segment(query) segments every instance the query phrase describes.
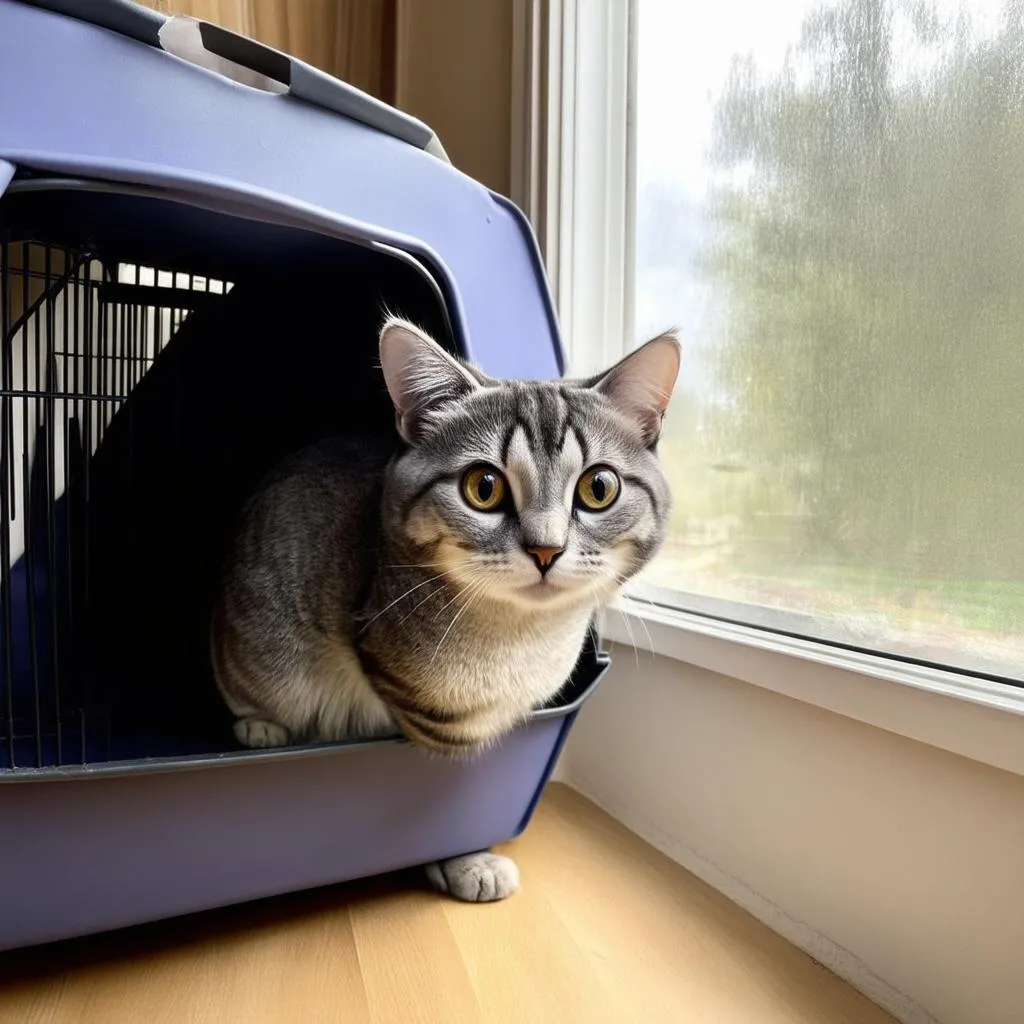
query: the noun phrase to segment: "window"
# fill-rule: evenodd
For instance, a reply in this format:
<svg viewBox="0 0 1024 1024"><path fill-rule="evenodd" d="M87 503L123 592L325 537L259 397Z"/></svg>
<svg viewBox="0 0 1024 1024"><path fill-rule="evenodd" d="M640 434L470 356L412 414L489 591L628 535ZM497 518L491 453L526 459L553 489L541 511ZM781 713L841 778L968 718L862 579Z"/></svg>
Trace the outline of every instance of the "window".
<svg viewBox="0 0 1024 1024"><path fill-rule="evenodd" d="M1024 67L1024 8L1003 0L723 0L698 6L669 0L638 0L636 12L634 337L639 340L674 323L684 343L684 367L660 448L674 487L676 504L666 549L644 577L646 596L694 611L1003 678L1024 678Z"/></svg>

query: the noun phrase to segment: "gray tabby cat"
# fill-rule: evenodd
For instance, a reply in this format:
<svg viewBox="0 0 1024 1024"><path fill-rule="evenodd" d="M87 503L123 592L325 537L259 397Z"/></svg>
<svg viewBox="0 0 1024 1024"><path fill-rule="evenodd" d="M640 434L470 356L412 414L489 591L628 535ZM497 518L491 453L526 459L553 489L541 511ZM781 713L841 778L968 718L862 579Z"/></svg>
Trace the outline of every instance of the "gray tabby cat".
<svg viewBox="0 0 1024 1024"><path fill-rule="evenodd" d="M671 501L654 449L679 366L679 343L669 334L652 340L600 376L587 381L511 382L493 380L453 358L412 324L391 318L380 333L380 360L403 446L381 439L323 441L284 463L271 474L247 506L227 563L212 626L211 647L215 676L243 745L258 747L381 735L400 729L414 744L445 755L466 756L491 745L559 691L575 667L593 612L648 562L662 541ZM429 866L428 875L438 889L472 901L504 898L518 887L518 870L507 857L480 852Z"/></svg>

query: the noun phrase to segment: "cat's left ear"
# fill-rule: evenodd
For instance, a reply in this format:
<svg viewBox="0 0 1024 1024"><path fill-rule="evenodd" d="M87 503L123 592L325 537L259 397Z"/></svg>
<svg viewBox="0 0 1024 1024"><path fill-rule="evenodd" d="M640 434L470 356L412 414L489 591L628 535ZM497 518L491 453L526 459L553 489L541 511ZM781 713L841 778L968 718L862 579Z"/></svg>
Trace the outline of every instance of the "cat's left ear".
<svg viewBox="0 0 1024 1024"><path fill-rule="evenodd" d="M604 395L619 412L638 426L646 444L651 445L657 440L661 430L662 421L674 388L680 366L681 346L674 332L667 332L647 342L621 360L609 370L588 382L591 387Z"/></svg>
<svg viewBox="0 0 1024 1024"><path fill-rule="evenodd" d="M398 318L389 318L382 328L379 343L380 360L386 384L396 412L396 426L404 440L413 444L420 435L420 429L425 415L444 404L466 395L481 386L470 372L427 335L413 324Z"/></svg>

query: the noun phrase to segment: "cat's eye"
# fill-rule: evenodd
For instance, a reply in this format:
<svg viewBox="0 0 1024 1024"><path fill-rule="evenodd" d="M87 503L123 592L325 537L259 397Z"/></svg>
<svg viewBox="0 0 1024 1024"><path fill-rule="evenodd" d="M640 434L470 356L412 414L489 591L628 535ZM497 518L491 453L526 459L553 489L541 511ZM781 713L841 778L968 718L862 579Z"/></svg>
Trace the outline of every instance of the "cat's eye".
<svg viewBox="0 0 1024 1024"><path fill-rule="evenodd" d="M600 511L606 509L612 505L619 493L621 484L618 475L608 467L598 466L586 471L580 478L577 484L577 502L589 511Z"/></svg>
<svg viewBox="0 0 1024 1024"><path fill-rule="evenodd" d="M504 502L507 491L505 479L499 471L493 467L485 465L478 465L467 471L462 480L462 493L465 500L471 507L479 511L488 512L498 511Z"/></svg>

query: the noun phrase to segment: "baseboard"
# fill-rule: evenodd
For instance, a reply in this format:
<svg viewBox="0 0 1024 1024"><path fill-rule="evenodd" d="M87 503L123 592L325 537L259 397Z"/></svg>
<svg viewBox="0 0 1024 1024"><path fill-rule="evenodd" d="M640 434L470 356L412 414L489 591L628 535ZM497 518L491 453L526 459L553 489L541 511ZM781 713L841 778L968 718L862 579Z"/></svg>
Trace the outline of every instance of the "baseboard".
<svg viewBox="0 0 1024 1024"><path fill-rule="evenodd" d="M636 834L746 911L856 989L903 1024L941 1024L938 1020L923 1007L880 977L853 953L810 926L789 916L785 911L738 879L731 876L630 807L604 795L586 780L563 770L558 780L592 801Z"/></svg>

